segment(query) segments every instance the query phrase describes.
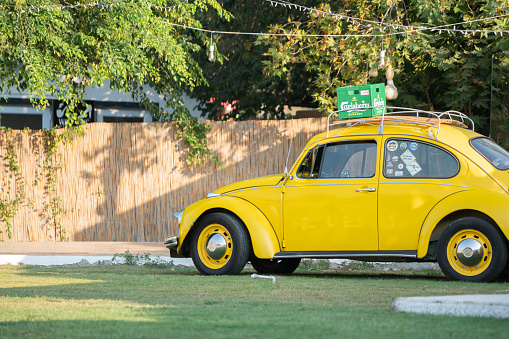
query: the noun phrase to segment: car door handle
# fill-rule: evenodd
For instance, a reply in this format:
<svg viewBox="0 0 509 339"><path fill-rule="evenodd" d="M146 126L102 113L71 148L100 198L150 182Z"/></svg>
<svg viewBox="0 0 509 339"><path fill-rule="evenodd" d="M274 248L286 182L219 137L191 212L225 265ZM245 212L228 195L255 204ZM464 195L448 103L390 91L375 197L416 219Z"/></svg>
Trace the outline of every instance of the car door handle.
<svg viewBox="0 0 509 339"><path fill-rule="evenodd" d="M376 192L376 188L365 188L361 189L357 189L354 191L359 192Z"/></svg>

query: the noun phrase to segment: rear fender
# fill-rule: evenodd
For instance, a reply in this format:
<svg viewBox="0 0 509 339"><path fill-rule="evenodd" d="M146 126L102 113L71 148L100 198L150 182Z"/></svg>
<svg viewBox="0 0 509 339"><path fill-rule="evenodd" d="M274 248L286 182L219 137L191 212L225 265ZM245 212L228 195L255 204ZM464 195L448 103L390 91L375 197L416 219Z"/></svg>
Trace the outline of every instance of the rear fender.
<svg viewBox="0 0 509 339"><path fill-rule="evenodd" d="M440 221L449 215L455 212L465 210L470 210L479 212L488 216L492 219L504 234L507 240L509 237L509 213L506 212L509 208L509 195L502 193L498 193L486 191L470 190L468 191L463 191L450 195L441 201L431 210L423 224L419 239L417 255L418 258L423 258L427 253L429 242L433 231Z"/></svg>
<svg viewBox="0 0 509 339"><path fill-rule="evenodd" d="M183 213L182 220L180 224L178 246L176 251L180 254L185 255L182 245L190 239L186 238L191 236L193 228L201 217L217 210L221 210L236 216L244 223L249 233L254 253L259 258L273 258L274 254L280 251L280 243L275 229L275 225L272 225L264 214L255 206L249 202L240 198L229 196L220 196L205 199L197 202L187 208Z"/></svg>

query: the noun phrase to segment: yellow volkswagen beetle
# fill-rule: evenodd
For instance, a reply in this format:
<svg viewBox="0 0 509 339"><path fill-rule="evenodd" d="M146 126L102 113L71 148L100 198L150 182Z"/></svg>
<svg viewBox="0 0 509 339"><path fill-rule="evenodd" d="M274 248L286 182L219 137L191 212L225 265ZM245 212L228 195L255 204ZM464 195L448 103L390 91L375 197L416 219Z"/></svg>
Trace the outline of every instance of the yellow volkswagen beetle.
<svg viewBox="0 0 509 339"><path fill-rule="evenodd" d="M451 279L469 281L490 281L497 278L507 266L509 229L509 153L490 139L473 131L473 122L459 112L434 113L405 109L397 109L378 117L333 122L330 115L326 132L317 135L310 140L291 169L286 173L243 181L219 189L175 215L179 218L179 234L168 237L165 242L173 257L191 257L200 273L211 275L238 274L249 260L259 273L290 274L297 268L302 258L342 258L372 261L437 261L445 275Z"/></svg>

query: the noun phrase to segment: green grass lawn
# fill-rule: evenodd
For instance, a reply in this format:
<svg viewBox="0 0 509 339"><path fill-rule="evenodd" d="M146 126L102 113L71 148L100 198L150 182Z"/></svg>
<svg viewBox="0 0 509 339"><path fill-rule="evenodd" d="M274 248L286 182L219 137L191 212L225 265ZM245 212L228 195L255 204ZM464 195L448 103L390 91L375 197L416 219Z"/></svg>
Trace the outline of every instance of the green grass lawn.
<svg viewBox="0 0 509 339"><path fill-rule="evenodd" d="M380 272L363 266L331 271L314 268L304 264L292 276L277 276L275 285L269 280L251 278L252 270L247 269L237 276L202 276L193 268L161 268L137 266L55 267L51 268L7 265L0 266L0 338L74 338L78 337L137 338L169 337L174 338L207 338L228 337L245 338L328 338L333 337L354 338L481 338L509 336L509 319L473 318L395 313L391 312L391 301L393 297L462 294L476 294L509 293L509 283L505 281L481 284L448 281L437 271L414 271Z"/></svg>

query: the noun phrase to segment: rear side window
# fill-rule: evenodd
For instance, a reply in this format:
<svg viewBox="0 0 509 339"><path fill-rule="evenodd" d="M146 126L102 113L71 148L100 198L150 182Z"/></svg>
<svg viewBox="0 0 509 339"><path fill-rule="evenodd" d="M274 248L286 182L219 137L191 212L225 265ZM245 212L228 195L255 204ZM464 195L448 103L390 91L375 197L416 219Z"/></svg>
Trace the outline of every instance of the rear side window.
<svg viewBox="0 0 509 339"><path fill-rule="evenodd" d="M459 163L453 155L445 150L434 145L418 141L405 139L389 139L386 143L384 159L384 176L388 178L450 178L456 175L459 171Z"/></svg>
<svg viewBox="0 0 509 339"><path fill-rule="evenodd" d="M495 167L500 170L509 170L509 153L504 149L493 141L494 140L487 138L483 137L481 138L476 138L471 140L471 144L473 148L483 156Z"/></svg>

